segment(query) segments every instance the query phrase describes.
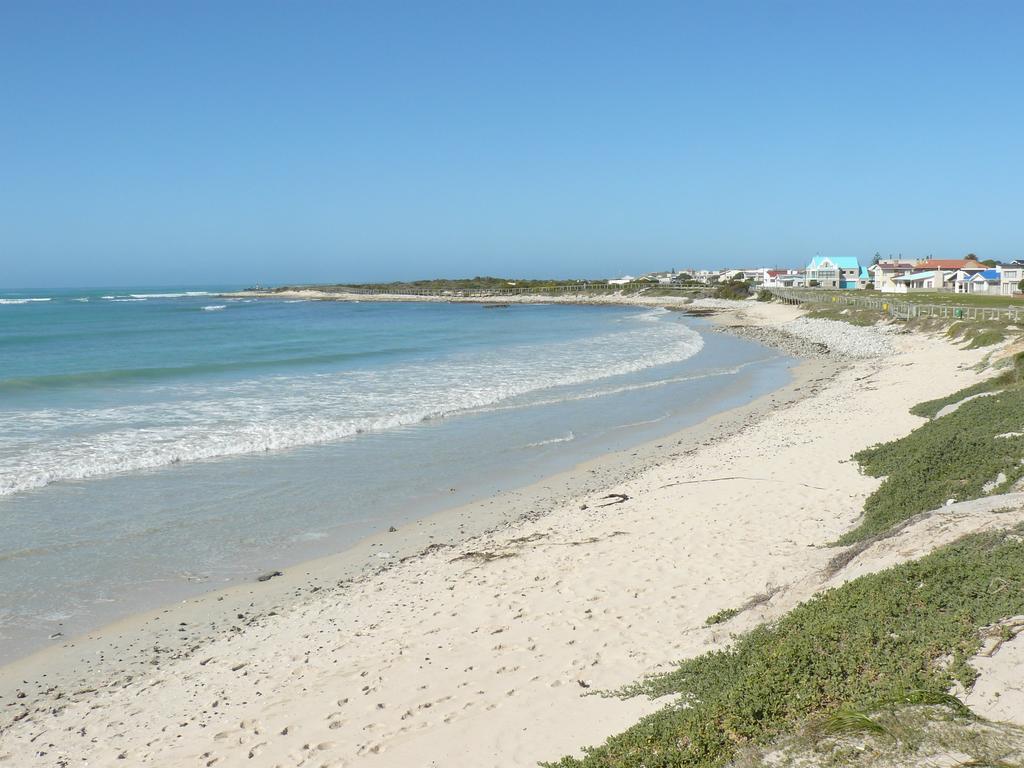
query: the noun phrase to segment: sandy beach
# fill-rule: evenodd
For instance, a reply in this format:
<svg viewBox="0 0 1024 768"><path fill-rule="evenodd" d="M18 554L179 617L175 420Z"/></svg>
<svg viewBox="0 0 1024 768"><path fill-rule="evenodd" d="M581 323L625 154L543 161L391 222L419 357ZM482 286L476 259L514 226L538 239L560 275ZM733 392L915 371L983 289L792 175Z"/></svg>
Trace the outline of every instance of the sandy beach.
<svg viewBox="0 0 1024 768"><path fill-rule="evenodd" d="M0 669L0 766L531 766L600 742L666 702L591 696L667 668L674 662L729 643L730 636L781 614L818 590L920 554L939 541L990 523L977 508L955 509L941 527L927 520L863 552L837 575L825 572L837 549L825 546L849 529L878 480L862 475L850 457L858 449L905 434L923 421L907 412L912 404L951 393L981 379L975 368L988 351L965 351L940 338L845 327L876 345L879 354L827 354L804 361L786 388L665 439L589 462L528 487L373 537L348 552L305 564L276 577L128 619ZM719 325L769 330L796 320L802 311L779 304L708 302ZM992 696L990 683L1006 673L994 664L984 671L973 707L1006 718L1017 698ZM727 624L705 627L707 616L759 596L765 596ZM639 297L634 303L673 305L672 299ZM812 325L806 325L803 341L820 345ZM1000 525L1023 517L1013 511Z"/></svg>

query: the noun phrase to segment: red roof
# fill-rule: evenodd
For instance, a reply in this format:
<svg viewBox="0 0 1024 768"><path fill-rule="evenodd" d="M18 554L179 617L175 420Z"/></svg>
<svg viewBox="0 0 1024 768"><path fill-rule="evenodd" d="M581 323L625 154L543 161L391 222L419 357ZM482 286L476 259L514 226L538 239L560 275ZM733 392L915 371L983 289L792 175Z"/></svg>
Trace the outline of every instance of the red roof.
<svg viewBox="0 0 1024 768"><path fill-rule="evenodd" d="M923 261L918 263L915 268L920 269L946 269L950 270L969 269L985 270L987 267L978 261L971 260L951 259L935 259Z"/></svg>
<svg viewBox="0 0 1024 768"><path fill-rule="evenodd" d="M876 266L884 270L914 270L918 266L911 262L879 262Z"/></svg>

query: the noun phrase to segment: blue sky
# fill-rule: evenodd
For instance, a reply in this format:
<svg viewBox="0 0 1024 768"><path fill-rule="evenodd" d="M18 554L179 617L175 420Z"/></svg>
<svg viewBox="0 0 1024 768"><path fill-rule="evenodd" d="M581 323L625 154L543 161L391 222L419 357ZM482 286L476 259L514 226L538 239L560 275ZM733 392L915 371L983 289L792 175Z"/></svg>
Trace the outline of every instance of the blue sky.
<svg viewBox="0 0 1024 768"><path fill-rule="evenodd" d="M816 253L870 257L876 252L953 257L972 250L985 258L1024 258L1024 47L1020 43L1024 11L1017 3L867 2L433 2L49 2L0 3L0 286L386 280L444 275L597 276L673 267L803 263Z"/></svg>

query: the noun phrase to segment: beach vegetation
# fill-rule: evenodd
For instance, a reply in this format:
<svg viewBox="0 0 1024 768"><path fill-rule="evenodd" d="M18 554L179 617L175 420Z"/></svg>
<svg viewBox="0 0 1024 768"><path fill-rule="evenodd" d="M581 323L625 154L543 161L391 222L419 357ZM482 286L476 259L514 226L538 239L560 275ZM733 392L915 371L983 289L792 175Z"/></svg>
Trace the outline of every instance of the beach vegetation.
<svg viewBox="0 0 1024 768"><path fill-rule="evenodd" d="M955 697L949 696L949 702L921 703L887 703L874 711L847 710L795 733L786 735L767 747L745 749L729 768L763 768L768 765L778 768L851 768L916 768L951 764L950 755L957 755L955 765L994 768L1019 768L1024 758L1024 729L1010 724L988 722L976 717Z"/></svg>
<svg viewBox="0 0 1024 768"><path fill-rule="evenodd" d="M747 299L750 295L750 283L742 280L732 280L727 282L718 284L714 293L714 297L719 299L740 300Z"/></svg>
<svg viewBox="0 0 1024 768"><path fill-rule="evenodd" d="M1005 340L1005 333L999 329L980 329L971 335L970 342L967 346L968 350L997 344Z"/></svg>
<svg viewBox="0 0 1024 768"><path fill-rule="evenodd" d="M761 288L756 295L756 300L763 302L770 302L774 300L775 296L769 290Z"/></svg>
<svg viewBox="0 0 1024 768"><path fill-rule="evenodd" d="M740 613L740 609L736 608L726 608L728 609L723 609L709 616L705 621L705 626L712 626L726 622Z"/></svg>
<svg viewBox="0 0 1024 768"><path fill-rule="evenodd" d="M1024 384L1024 351L1007 359L1007 364L1012 368L998 375L977 383L947 396L916 404L909 410L912 414L928 418L934 418L944 407L961 401L968 397L999 391L1010 387Z"/></svg>
<svg viewBox="0 0 1024 768"><path fill-rule="evenodd" d="M601 745L587 750L582 758L567 757L548 765L560 768L666 768L677 766L714 768L728 764L748 748L768 745L787 733L817 733L816 738L843 736L853 731L885 739L898 732L895 724L876 713L880 710L895 712L946 712L942 717L971 718L964 708L951 703L947 693L955 683L968 689L977 676L968 660L980 649L982 629L1024 611L1024 542L1019 528L1008 531L973 534L915 561L858 578L804 602L774 624L763 625L738 638L731 647L682 662L673 670L641 681L618 692L622 696L672 697L672 703Z"/></svg>
<svg viewBox="0 0 1024 768"><path fill-rule="evenodd" d="M889 319L887 314L879 310L852 306L823 305L810 308L807 317L825 319L843 322L858 326L870 327Z"/></svg>
<svg viewBox="0 0 1024 768"><path fill-rule="evenodd" d="M921 412L937 412L946 402L961 403L953 412L931 420L904 437L860 451L853 456L866 474L884 479L879 487L866 499L860 524L839 539L839 544L851 544L885 532L894 526L922 512L938 509L950 500L963 501L1008 491L1024 474L1024 435L1020 431L1024 422L1024 387L1018 383L992 390L1000 384L983 382L942 400L921 404ZM1018 382L1020 373L1016 367L997 378L998 382ZM971 394L979 394L992 391L993 395L962 401Z"/></svg>

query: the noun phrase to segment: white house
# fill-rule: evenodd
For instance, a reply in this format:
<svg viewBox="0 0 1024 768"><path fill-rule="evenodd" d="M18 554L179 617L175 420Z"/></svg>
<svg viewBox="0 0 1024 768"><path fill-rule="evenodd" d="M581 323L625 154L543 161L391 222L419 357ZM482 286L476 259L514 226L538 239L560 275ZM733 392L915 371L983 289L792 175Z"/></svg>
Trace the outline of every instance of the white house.
<svg viewBox="0 0 1024 768"><path fill-rule="evenodd" d="M868 274L860 265L856 257L825 257L815 256L806 268L806 277L809 285L815 285L825 288L832 288L843 289L863 287L867 280Z"/></svg>
<svg viewBox="0 0 1024 768"><path fill-rule="evenodd" d="M942 286L944 276L941 271L933 270L929 271L915 272L893 278L894 289L888 292L898 293L906 293L914 291L931 290L937 290Z"/></svg>
<svg viewBox="0 0 1024 768"><path fill-rule="evenodd" d="M695 280L701 283L707 284L716 283L720 274L716 271L706 270L694 270L690 272Z"/></svg>
<svg viewBox="0 0 1024 768"><path fill-rule="evenodd" d="M968 281L968 293L999 293L1001 288L1001 280L1000 271L995 268L977 272L972 275Z"/></svg>
<svg viewBox="0 0 1024 768"><path fill-rule="evenodd" d="M610 279L607 281L609 285L625 285L631 283L637 279L633 276L626 275L620 278Z"/></svg>
<svg viewBox="0 0 1024 768"><path fill-rule="evenodd" d="M1000 294L1009 296L1019 293L1018 285L1024 278L1024 264L1015 262L998 268L1000 272Z"/></svg>
<svg viewBox="0 0 1024 768"><path fill-rule="evenodd" d="M763 286L767 288L792 287L802 287L804 279L802 271L795 270L765 269L763 272Z"/></svg>
<svg viewBox="0 0 1024 768"><path fill-rule="evenodd" d="M882 260L867 269L876 290L885 293L905 292L894 282L895 278L915 272L915 266L911 262L891 260Z"/></svg>

